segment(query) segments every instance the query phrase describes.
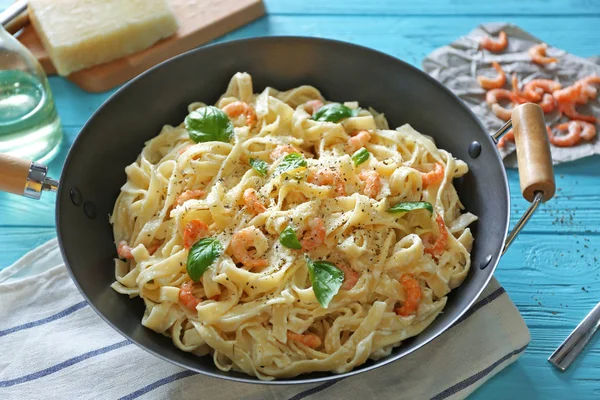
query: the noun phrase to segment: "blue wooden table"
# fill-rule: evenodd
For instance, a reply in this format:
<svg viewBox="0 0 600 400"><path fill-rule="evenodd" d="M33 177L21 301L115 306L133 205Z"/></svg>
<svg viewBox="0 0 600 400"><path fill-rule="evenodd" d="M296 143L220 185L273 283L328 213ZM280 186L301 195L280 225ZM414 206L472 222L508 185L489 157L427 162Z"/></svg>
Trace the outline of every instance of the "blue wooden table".
<svg viewBox="0 0 600 400"><path fill-rule="evenodd" d="M527 398L600 399L600 334L566 374L558 372L545 359L600 299L600 157L596 156L556 167L558 191L554 200L543 206L502 260L496 274L523 315L531 332L531 344L520 360L500 373L475 393L473 397L483 399ZM393 55L417 66L429 52L465 34L482 22L507 21L516 24L552 45L584 57L600 54L600 0L505 0L499 1L453 0L417 1L391 0L366 1L362 0L265 0L268 14L259 20L224 37L220 41L246 37L272 35L302 35L339 39L367 46ZM39 202L0 193L0 269L9 265L26 252L55 236L54 219L55 195L46 193ZM51 176L58 177L68 150L83 124L111 93L88 94L62 78L53 77L50 81L66 136L59 155L50 165ZM520 195L517 172L511 169L508 173L510 181L513 223L528 205ZM13 0L0 0L1 10Z"/></svg>

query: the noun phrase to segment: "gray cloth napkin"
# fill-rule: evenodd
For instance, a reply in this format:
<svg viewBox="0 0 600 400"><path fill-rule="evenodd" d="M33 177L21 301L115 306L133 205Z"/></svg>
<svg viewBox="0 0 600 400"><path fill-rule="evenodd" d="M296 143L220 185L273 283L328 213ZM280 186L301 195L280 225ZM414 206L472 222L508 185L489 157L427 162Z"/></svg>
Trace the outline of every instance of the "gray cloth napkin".
<svg viewBox="0 0 600 400"><path fill-rule="evenodd" d="M370 372L320 384L279 386L236 383L192 373L149 354L115 332L91 309L71 281L61 258L56 238L29 253L0 274L0 399L198 399L224 400L237 399L398 399L459 399L464 398L502 369L516 360L524 351L530 339L529 332L522 318L503 288L493 279L473 307L448 331L418 351L400 360Z"/></svg>
<svg viewBox="0 0 600 400"><path fill-rule="evenodd" d="M540 78L557 80L565 87L588 75L600 75L600 67L597 63L598 58L585 59L555 48L549 43L548 56L559 58L559 62L542 66L532 63L527 52L531 47L543 42L515 25L504 23L488 23L480 26L465 36L460 38L448 45L435 50L423 60L422 65L424 70L453 91L471 108L491 134L497 131L504 123L491 112L485 101L485 90L480 87L476 79L479 74L495 78L497 73L490 64L495 61L501 64L507 75L506 89L511 89L510 78L512 72L517 72L520 82L525 83L531 80ZM600 141L597 137L593 142L584 142L572 148L562 148L551 146L553 164L570 161L600 153ZM500 53L492 53L478 50L479 40L485 35L497 36L503 29L508 35L508 48ZM506 147L500 150L506 166L516 168L515 146L511 143L507 143ZM597 99L577 109L583 113L600 117L600 103ZM567 120L556 111L544 116L548 125Z"/></svg>

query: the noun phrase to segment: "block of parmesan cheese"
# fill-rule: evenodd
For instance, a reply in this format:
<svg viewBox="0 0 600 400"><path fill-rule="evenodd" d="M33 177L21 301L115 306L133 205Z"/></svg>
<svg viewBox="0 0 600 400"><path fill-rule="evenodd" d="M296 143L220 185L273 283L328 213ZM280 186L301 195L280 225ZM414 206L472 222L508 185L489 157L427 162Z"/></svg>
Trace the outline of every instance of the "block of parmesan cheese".
<svg viewBox="0 0 600 400"><path fill-rule="evenodd" d="M116 59L149 47L158 41L175 33L178 27L177 20L170 7L167 0L29 0L29 12L31 21L56 69L60 75L67 75L72 72Z"/></svg>

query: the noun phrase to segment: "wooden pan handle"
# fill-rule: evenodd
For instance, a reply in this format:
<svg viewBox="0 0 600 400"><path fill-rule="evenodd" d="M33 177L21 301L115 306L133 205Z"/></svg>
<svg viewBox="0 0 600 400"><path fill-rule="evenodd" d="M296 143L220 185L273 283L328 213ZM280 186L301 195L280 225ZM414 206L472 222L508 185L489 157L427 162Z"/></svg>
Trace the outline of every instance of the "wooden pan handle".
<svg viewBox="0 0 600 400"><path fill-rule="evenodd" d="M512 121L516 146L521 189L524 198L530 202L534 200L535 192L543 192L543 202L550 200L554 196L556 187L548 138L543 111L537 104L527 103L514 108L512 115Z"/></svg>
<svg viewBox="0 0 600 400"><path fill-rule="evenodd" d="M22 159L5 154L0 154L0 191L3 191L20 195L24 193L31 165L31 161Z"/></svg>

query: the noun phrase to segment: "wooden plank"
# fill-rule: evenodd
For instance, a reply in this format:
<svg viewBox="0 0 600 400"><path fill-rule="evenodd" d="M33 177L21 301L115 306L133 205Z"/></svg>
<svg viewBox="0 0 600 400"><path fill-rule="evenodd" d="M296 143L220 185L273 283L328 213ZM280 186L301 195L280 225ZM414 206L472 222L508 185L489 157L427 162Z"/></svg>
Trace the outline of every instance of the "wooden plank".
<svg viewBox="0 0 600 400"><path fill-rule="evenodd" d="M550 1L542 0L523 1L519 0L510 0L498 2L492 2L472 0L453 1L449 0L413 1L384 0L375 2L360 0L331 1L309 0L297 1L277 0L264 0L269 14L296 14L321 15L325 14L336 15L399 15L405 17L413 16L422 17L429 17L433 15L494 15L547 15L570 16L598 14L600 10L594 0L572 0L567 3L559 0Z"/></svg>
<svg viewBox="0 0 600 400"><path fill-rule="evenodd" d="M25 254L56 236L55 229L46 227L38 228L25 227L9 228L0 227L0 253L0 270L10 265Z"/></svg>

